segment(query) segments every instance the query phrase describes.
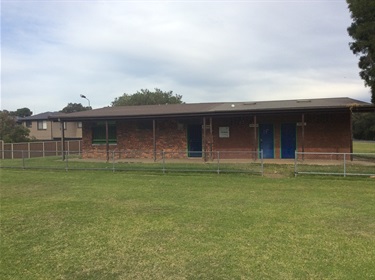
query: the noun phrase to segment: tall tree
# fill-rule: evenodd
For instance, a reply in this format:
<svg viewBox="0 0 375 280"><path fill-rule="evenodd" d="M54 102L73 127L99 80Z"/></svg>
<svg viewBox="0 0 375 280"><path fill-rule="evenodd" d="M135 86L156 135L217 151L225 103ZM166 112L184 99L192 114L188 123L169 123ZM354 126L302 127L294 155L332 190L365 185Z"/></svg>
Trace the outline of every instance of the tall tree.
<svg viewBox="0 0 375 280"><path fill-rule="evenodd" d="M371 101L375 104L375 0L347 0L348 6L351 13L351 17L353 21L351 25L347 30L349 34L355 41L348 44L353 53L360 56L358 65L361 70L359 73L360 77L364 80L366 86L370 87L371 93Z"/></svg>
<svg viewBox="0 0 375 280"><path fill-rule="evenodd" d="M8 111L4 110L5 111L0 111L0 140L2 140L7 143L22 142L30 141L29 140L29 129L19 124L17 124L15 117L11 115Z"/></svg>
<svg viewBox="0 0 375 280"><path fill-rule="evenodd" d="M84 107L81 103L68 103L68 105L63 108L60 112L66 113L70 113L84 111L93 109L91 107L91 106Z"/></svg>
<svg viewBox="0 0 375 280"><path fill-rule="evenodd" d="M11 112L11 116L12 115L19 117L27 117L32 115L33 113L29 108L25 107L24 108L20 108L13 112Z"/></svg>
<svg viewBox="0 0 375 280"><path fill-rule="evenodd" d="M147 89L142 89L131 95L125 93L121 96L115 99L111 104L113 106L124 106L145 105L168 104L182 104L182 95L173 94L174 91L164 92L159 89L155 88L155 91L150 91Z"/></svg>

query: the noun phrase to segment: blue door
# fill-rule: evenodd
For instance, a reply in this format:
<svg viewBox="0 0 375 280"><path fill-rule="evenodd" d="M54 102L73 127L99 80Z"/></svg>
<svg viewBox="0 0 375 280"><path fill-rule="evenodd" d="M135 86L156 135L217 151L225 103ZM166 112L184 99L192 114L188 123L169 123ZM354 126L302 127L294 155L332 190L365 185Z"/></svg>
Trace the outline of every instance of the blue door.
<svg viewBox="0 0 375 280"><path fill-rule="evenodd" d="M274 158L274 133L273 124L260 124L259 129L259 142L260 140L259 146L260 150L263 150L263 157L266 158Z"/></svg>
<svg viewBox="0 0 375 280"><path fill-rule="evenodd" d="M295 157L296 143L296 124L290 123L286 124L282 124L281 127L281 158L293 158Z"/></svg>
<svg viewBox="0 0 375 280"><path fill-rule="evenodd" d="M188 157L202 157L202 129L201 125L189 125L187 129L188 141Z"/></svg>

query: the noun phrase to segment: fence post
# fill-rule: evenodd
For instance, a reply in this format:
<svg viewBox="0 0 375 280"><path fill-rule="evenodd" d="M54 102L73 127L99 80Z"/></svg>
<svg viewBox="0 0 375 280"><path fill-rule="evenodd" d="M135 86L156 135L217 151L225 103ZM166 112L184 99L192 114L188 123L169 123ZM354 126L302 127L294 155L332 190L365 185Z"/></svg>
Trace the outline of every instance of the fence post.
<svg viewBox="0 0 375 280"><path fill-rule="evenodd" d="M78 146L79 154L79 158L81 155L81 140L78 140Z"/></svg>
<svg viewBox="0 0 375 280"><path fill-rule="evenodd" d="M113 150L112 153L112 165L113 163L112 170L114 174L115 171L115 150Z"/></svg>
<svg viewBox="0 0 375 280"><path fill-rule="evenodd" d="M68 171L68 152L66 151L62 151L62 154L66 153L65 154L65 170Z"/></svg>
<svg viewBox="0 0 375 280"><path fill-rule="evenodd" d="M163 164L162 171L163 169L163 174L165 174L165 152L166 151L162 150L162 160Z"/></svg>
<svg viewBox="0 0 375 280"><path fill-rule="evenodd" d="M25 169L25 165L24 154L24 150L22 150L22 169Z"/></svg>
<svg viewBox="0 0 375 280"><path fill-rule="evenodd" d="M13 148L13 143L11 143L11 159L14 159L14 150L13 152L14 146Z"/></svg>
<svg viewBox="0 0 375 280"><path fill-rule="evenodd" d="M45 143L43 140L42 145L43 153L43 157L45 157Z"/></svg>
<svg viewBox="0 0 375 280"><path fill-rule="evenodd" d="M263 150L260 151L261 155L261 175L263 178L264 174L264 169L263 154Z"/></svg>
<svg viewBox="0 0 375 280"><path fill-rule="evenodd" d="M220 151L217 151L217 174L220 174Z"/></svg>
<svg viewBox="0 0 375 280"><path fill-rule="evenodd" d="M294 174L296 178L297 176L297 160L298 154L296 149L295 151L294 166Z"/></svg>
<svg viewBox="0 0 375 280"><path fill-rule="evenodd" d="M31 158L31 153L30 142L26 143L28 144L28 158Z"/></svg>
<svg viewBox="0 0 375 280"><path fill-rule="evenodd" d="M346 154L345 153L343 154L344 158L344 177L346 177Z"/></svg>
<svg viewBox="0 0 375 280"><path fill-rule="evenodd" d="M56 156L58 156L58 144L56 140L55 142L55 146Z"/></svg>
<svg viewBox="0 0 375 280"><path fill-rule="evenodd" d="M3 160L5 155L4 151L5 145L4 146L4 142L5 141L1 140L1 144L2 154L2 158Z"/></svg>

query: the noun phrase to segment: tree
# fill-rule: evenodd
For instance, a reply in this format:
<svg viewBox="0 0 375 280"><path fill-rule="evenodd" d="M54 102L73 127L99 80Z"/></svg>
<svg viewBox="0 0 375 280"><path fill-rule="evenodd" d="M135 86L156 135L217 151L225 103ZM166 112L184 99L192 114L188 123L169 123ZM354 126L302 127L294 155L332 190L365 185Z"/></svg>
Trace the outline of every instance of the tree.
<svg viewBox="0 0 375 280"><path fill-rule="evenodd" d="M3 110L5 111L0 111L0 140L2 140L7 143L22 142L30 141L28 137L30 132L29 129L19 124L17 124L15 117L11 115L9 111Z"/></svg>
<svg viewBox="0 0 375 280"><path fill-rule="evenodd" d="M353 136L355 139L362 140L375 140L375 114L373 113L357 113L353 114Z"/></svg>
<svg viewBox="0 0 375 280"><path fill-rule="evenodd" d="M67 103L69 104L60 111L61 112L66 113L70 113L84 111L90 110L92 109L91 106L84 107L81 103Z"/></svg>
<svg viewBox="0 0 375 280"><path fill-rule="evenodd" d="M370 87L371 93L371 102L375 104L375 0L347 0L348 6L351 13L351 17L353 21L350 27L347 28L348 33L354 40L354 42L349 43L350 48L354 54L360 56L358 65L361 70L359 73L360 77L364 80L366 86Z"/></svg>
<svg viewBox="0 0 375 280"><path fill-rule="evenodd" d="M145 105L169 104L182 104L182 95L175 94L174 96L172 91L164 92L159 89L155 88L155 91L152 92L147 89L142 89L131 95L125 93L121 96L115 99L111 104L113 106L124 106Z"/></svg>
<svg viewBox="0 0 375 280"><path fill-rule="evenodd" d="M15 111L10 112L10 115L23 118L23 117L27 117L32 115L34 113L28 108L25 107L23 108L18 109Z"/></svg>

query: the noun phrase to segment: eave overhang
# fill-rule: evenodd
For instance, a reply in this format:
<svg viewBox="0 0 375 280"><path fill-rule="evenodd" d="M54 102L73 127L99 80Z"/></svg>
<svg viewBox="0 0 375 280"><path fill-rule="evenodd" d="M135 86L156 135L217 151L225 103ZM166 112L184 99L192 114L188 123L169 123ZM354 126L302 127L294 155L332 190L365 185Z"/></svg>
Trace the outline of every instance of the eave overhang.
<svg viewBox="0 0 375 280"><path fill-rule="evenodd" d="M129 106L119 107L109 107L87 111L67 114L55 115L49 118L54 121L74 122L115 120L160 119L175 119L188 118L211 117L229 117L259 115L300 114L314 113L365 112L375 112L375 105L347 98L328 98L326 99L298 100L280 101L249 102L247 103L242 102L230 103L208 103L186 104L162 105Z"/></svg>

